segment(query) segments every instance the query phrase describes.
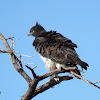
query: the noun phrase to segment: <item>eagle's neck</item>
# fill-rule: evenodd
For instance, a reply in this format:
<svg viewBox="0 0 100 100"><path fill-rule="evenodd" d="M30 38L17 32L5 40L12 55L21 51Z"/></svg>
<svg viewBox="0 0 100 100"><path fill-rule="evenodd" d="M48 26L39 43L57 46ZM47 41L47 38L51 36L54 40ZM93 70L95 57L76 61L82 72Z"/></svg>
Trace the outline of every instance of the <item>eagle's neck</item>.
<svg viewBox="0 0 100 100"><path fill-rule="evenodd" d="M42 37L46 35L48 33L44 30L39 31L37 32L37 36L35 37Z"/></svg>

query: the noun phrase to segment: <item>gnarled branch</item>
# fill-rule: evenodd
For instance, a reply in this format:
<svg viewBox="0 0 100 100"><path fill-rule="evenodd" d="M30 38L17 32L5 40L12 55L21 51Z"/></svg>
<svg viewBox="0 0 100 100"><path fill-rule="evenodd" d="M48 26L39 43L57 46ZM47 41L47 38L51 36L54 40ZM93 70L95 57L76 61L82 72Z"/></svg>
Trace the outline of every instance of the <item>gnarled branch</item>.
<svg viewBox="0 0 100 100"><path fill-rule="evenodd" d="M12 52L12 49L10 47L9 44L8 44L7 39L4 38L4 36L0 33L0 38L5 46L9 55L11 60L14 67L24 78L28 82L28 85L33 80L27 75L26 72L18 65L18 59L15 54ZM19 60L20 61L20 60ZM19 62L20 63L20 62Z"/></svg>
<svg viewBox="0 0 100 100"><path fill-rule="evenodd" d="M12 37L5 39L3 35L0 33L0 38L5 46L7 50L8 51L2 50L4 49L0 50L0 53L8 53L12 62L12 63L14 67L19 73L19 74L23 76L23 77L27 82L29 86L28 90L26 92L22 98L21 100L30 100L34 97L40 93L41 93L58 84L62 82L63 81L73 79L73 77L71 76L60 76L59 78L59 76L56 78L54 78L50 80L44 84L38 87L37 86L38 82L46 78L55 74L63 73L68 72L69 72L75 76L76 77L89 83L90 84L91 84L100 89L100 87L96 85L94 84L100 81L98 81L94 83L91 82L85 79L81 76L76 74L75 72L74 74L74 70L78 68L74 67L70 67L62 69L57 69L48 73L45 73L47 74L37 76L35 72L34 73L34 69L30 68L27 64L26 66L30 71L31 69L31 71L33 75L33 79L31 79L23 69L22 62L20 61L22 61L20 57L16 56L15 50L13 53L13 51L9 45L7 41L8 39L12 39L14 37Z"/></svg>

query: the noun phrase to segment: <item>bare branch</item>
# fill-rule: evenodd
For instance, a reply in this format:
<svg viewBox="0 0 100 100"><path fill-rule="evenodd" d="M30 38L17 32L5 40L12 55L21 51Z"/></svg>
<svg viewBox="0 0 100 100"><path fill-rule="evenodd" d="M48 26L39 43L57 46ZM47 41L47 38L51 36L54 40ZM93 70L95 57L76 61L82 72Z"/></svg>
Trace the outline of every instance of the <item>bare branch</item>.
<svg viewBox="0 0 100 100"><path fill-rule="evenodd" d="M27 65L32 64L34 63L28 63L21 59L21 55L20 57L16 55L17 58L21 61Z"/></svg>
<svg viewBox="0 0 100 100"><path fill-rule="evenodd" d="M46 83L42 85L37 88L36 89L32 96L32 98L39 94L40 93L41 93L56 85L60 83L65 80L69 80L74 78L73 77L67 76L63 76L61 77L57 77L59 78L59 82L55 81L55 79L50 80Z"/></svg>
<svg viewBox="0 0 100 100"><path fill-rule="evenodd" d="M5 39L3 35L0 33L0 38L5 46L7 50L7 51L9 54L11 60L14 67L24 78L28 83L29 85L32 80L26 73L22 68L21 69L17 62L18 60L18 59L12 51L12 50L9 45L7 41L7 39Z"/></svg>
<svg viewBox="0 0 100 100"><path fill-rule="evenodd" d="M39 81L39 78L38 77L34 78L31 82L31 84L30 84L28 89L26 93L25 92L24 97L23 95L21 100L31 100L32 98L33 93L34 94L36 88Z"/></svg>
<svg viewBox="0 0 100 100"><path fill-rule="evenodd" d="M29 88L25 94L22 98L21 100L31 100L32 98L40 93L41 93L54 86L60 83L65 80L69 80L74 78L69 76L68 76L65 76L61 77L57 77L59 78L59 82L55 81L55 79L50 80L46 83L42 85L37 88L36 87L39 81L39 77L38 77L34 79L33 78L32 84Z"/></svg>
<svg viewBox="0 0 100 100"><path fill-rule="evenodd" d="M15 42L12 38L12 42L11 46L13 53L14 51L14 44Z"/></svg>
<svg viewBox="0 0 100 100"><path fill-rule="evenodd" d="M100 87L96 85L95 84L99 82L100 82L100 81L98 81L94 83L92 83L92 82L85 79L81 76L75 73L75 72L73 71L77 69L78 71L77 67L68 67L63 69L61 68L62 69L57 69L48 73L45 73L47 74L37 76L35 72L34 73L34 68L38 67L37 66L33 68L31 68L27 65L30 63L27 63L20 58L23 56L29 57L33 57L34 56L23 55L17 56L14 50L14 42L16 42L12 39L15 37L10 37L6 39L4 37L0 32L0 38L5 46L7 50L8 51L3 50L1 47L0 52L1 53L8 53L12 62L12 63L14 67L23 77L27 82L29 86L28 90L27 91L24 95L21 100L30 100L34 97L40 93L41 93L54 86L62 82L63 81L73 79L73 77L71 76L60 76L59 78L59 75L56 79L56 77L51 80L50 80L44 84L38 87L37 86L38 82L46 78L55 74L63 73L68 72L69 72L75 76L76 77L87 82L87 83L91 84L100 89ZM22 65L22 61L23 62L27 64L25 66L31 71L34 78L33 80L29 77L23 69ZM9 39L13 40L12 41L12 46L10 47L7 41ZM81 72L83 72L83 70L78 70Z"/></svg>
<svg viewBox="0 0 100 100"><path fill-rule="evenodd" d="M76 76L80 79L81 79L86 82L93 85L94 86L100 89L100 87L96 85L94 84L96 83L92 83L92 82L85 79L79 75L73 72L73 71L69 72L74 75L75 76Z"/></svg>
<svg viewBox="0 0 100 100"><path fill-rule="evenodd" d="M8 43L2 34L0 32L0 38L5 46L8 52L11 53L12 53L11 49Z"/></svg>
<svg viewBox="0 0 100 100"><path fill-rule="evenodd" d="M57 69L43 75L39 76L41 79L41 80L46 78L55 74L63 73L72 71L78 68L76 67L66 67L68 68L61 69Z"/></svg>
<svg viewBox="0 0 100 100"><path fill-rule="evenodd" d="M15 37L10 37L5 40L11 39L11 40Z"/></svg>
<svg viewBox="0 0 100 100"><path fill-rule="evenodd" d="M0 53L8 53L8 51L3 50L0 46L1 51L0 49Z"/></svg>
<svg viewBox="0 0 100 100"><path fill-rule="evenodd" d="M45 75L36 76L32 81L30 86L29 87L29 88L23 97L22 100L31 100L31 98L44 91L50 88L51 87L52 87L57 84L58 84L62 81L66 80L73 79L73 77L67 76L57 77L59 80L59 82L56 82L55 79L51 80L38 88L36 88L37 85L39 81L40 81L52 75L61 73L68 72L71 70L75 70L77 68L75 67L70 67L66 68L64 70L62 69L57 69L48 73L44 74ZM33 70L29 67L27 65L27 69L28 67L32 72L34 77L34 73ZM42 86L43 88L42 89L44 90L41 90L41 88Z"/></svg>
<svg viewBox="0 0 100 100"><path fill-rule="evenodd" d="M0 50L0 53L8 53L8 51L2 50L4 51Z"/></svg>
<svg viewBox="0 0 100 100"><path fill-rule="evenodd" d="M31 69L34 69L38 66L36 66Z"/></svg>
<svg viewBox="0 0 100 100"><path fill-rule="evenodd" d="M32 57L34 56L24 55L20 55L21 57L24 56L28 57Z"/></svg>
<svg viewBox="0 0 100 100"><path fill-rule="evenodd" d="M24 65L29 69L30 69L34 78L36 78L36 74L35 74L34 70L27 65Z"/></svg>
<svg viewBox="0 0 100 100"><path fill-rule="evenodd" d="M100 81L97 81L92 84L100 83Z"/></svg>

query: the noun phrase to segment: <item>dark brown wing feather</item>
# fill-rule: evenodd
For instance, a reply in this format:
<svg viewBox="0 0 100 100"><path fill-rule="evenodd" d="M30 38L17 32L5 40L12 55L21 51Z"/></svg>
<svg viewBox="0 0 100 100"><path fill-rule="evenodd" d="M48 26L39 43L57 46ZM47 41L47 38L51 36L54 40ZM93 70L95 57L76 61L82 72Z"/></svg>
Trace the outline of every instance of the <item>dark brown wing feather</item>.
<svg viewBox="0 0 100 100"><path fill-rule="evenodd" d="M52 32L52 34L49 33L47 36L43 37L38 37L34 40L33 44L38 52L43 56L48 58L55 62L68 65L68 64L73 65L77 65L77 64L79 65L86 70L88 65L88 64L84 62L79 59L78 55L75 50L74 47L77 47L77 45L73 43L72 42L72 41L64 37L60 34L58 33Z"/></svg>

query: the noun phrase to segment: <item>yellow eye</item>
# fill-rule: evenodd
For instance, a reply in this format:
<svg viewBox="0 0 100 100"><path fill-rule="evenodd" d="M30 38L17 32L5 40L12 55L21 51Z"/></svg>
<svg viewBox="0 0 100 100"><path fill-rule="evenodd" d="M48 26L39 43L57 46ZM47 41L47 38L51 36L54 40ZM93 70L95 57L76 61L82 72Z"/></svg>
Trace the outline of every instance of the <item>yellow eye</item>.
<svg viewBox="0 0 100 100"><path fill-rule="evenodd" d="M34 29L33 32L34 34Z"/></svg>

